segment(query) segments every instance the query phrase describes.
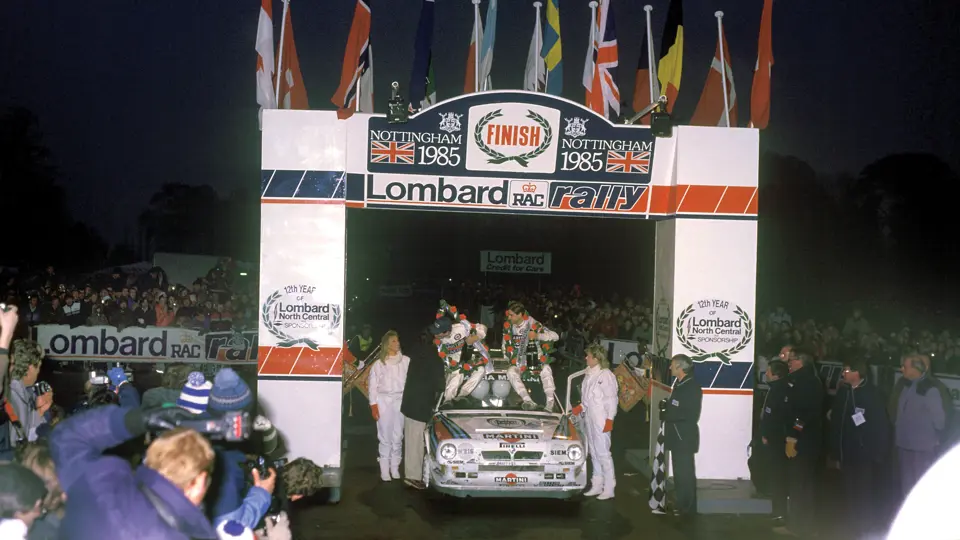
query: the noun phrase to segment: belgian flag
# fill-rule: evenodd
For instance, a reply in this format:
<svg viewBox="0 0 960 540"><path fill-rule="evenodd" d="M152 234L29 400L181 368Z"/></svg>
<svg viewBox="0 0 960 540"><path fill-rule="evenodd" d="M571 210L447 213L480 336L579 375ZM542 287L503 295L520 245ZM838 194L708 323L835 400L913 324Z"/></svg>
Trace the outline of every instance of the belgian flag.
<svg viewBox="0 0 960 540"><path fill-rule="evenodd" d="M661 93L668 97L668 112L672 112L680 87L682 69L683 43L682 0L671 0L668 10L666 23L661 43L657 75L660 83Z"/></svg>

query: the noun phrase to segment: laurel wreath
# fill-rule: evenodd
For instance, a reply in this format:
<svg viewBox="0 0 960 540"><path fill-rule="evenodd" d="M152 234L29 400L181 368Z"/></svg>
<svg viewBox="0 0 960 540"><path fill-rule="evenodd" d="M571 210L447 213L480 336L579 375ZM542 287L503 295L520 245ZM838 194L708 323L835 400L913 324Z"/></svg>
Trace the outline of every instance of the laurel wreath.
<svg viewBox="0 0 960 540"><path fill-rule="evenodd" d="M481 357L471 363L454 360L450 354L450 349L447 344L443 343L438 339L434 339L434 343L438 348L438 355L445 364L445 366L449 372L458 371L465 374L470 374L473 369L488 364L489 352L483 342L478 340L472 346L480 355ZM445 300L440 299L440 307L437 312L436 317L438 319L448 315L455 320L454 324L459 324L469 328L469 335L477 335L476 324L468 321L466 316L458 313L456 306L448 304ZM468 346L464 343L460 350L462 360L462 352Z"/></svg>
<svg viewBox="0 0 960 540"><path fill-rule="evenodd" d="M552 348L550 342L544 342L537 340L539 364L535 365L528 365L520 366L521 375L521 379L528 382L538 380L539 374L542 370L543 366L552 363L553 359L550 353ZM504 356L513 366L519 366L519 358L521 354L526 354L526 350L528 343L527 336L524 336L519 347L513 346L513 329L512 325L508 320L503 323ZM529 326L528 331L533 331L539 334L544 328L542 323L537 322ZM528 315L524 314L524 320L528 320Z"/></svg>
<svg viewBox="0 0 960 540"><path fill-rule="evenodd" d="M531 160L545 153L551 144L553 136L552 128L549 123L544 117L529 109L526 117L533 120L544 129L544 138L540 145L532 151L515 156L508 156L488 146L483 140L483 128L492 121L503 116L501 108L481 116L474 130L474 140L480 151L490 157L487 163L500 164L510 161L514 161L526 168Z"/></svg>
<svg viewBox="0 0 960 540"><path fill-rule="evenodd" d="M731 365L730 357L744 350L751 341L753 334L753 325L746 313L741 307L735 305L734 314L741 318L744 323L744 332L739 343L730 348L713 353L708 352L702 349L690 341L683 331L683 327L685 322L694 311L694 306L690 305L680 313L677 319L676 326L676 333L681 344L688 350L696 355L692 360L694 362L702 362L710 358L716 357L725 365Z"/></svg>
<svg viewBox="0 0 960 540"><path fill-rule="evenodd" d="M270 315L273 306L283 296L280 291L276 291L267 299L263 306L261 315L263 323L267 330L279 340L278 347L291 347L299 344L303 344L314 350L319 350L319 344L315 341L309 338L297 338L286 333L275 322ZM331 306L332 318L330 322L330 333L334 328L338 327L342 317L342 313L339 306Z"/></svg>

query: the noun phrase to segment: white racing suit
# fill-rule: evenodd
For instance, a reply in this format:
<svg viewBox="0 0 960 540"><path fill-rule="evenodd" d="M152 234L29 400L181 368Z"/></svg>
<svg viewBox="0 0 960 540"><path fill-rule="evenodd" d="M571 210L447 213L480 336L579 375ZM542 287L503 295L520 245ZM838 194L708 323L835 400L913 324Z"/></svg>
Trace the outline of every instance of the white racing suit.
<svg viewBox="0 0 960 540"><path fill-rule="evenodd" d="M507 377L514 390L523 400L525 404L533 402L522 380L523 368L534 369L541 368L539 375L540 380L546 399L545 408L552 411L554 403L554 396L556 388L551 368L547 363L540 366L527 366L526 348L529 342L529 334L531 326L537 322L530 316L519 325L513 325L512 330L513 339L511 344L506 343L506 336L502 347L505 352L508 345L512 345L518 361L517 365L511 365L507 370ZM537 342L556 342L560 336L540 323L541 330L537 337ZM537 351L542 356L542 351Z"/></svg>
<svg viewBox="0 0 960 540"><path fill-rule="evenodd" d="M611 433L603 431L607 420L613 421L618 408L618 385L616 377L609 369L603 369L598 365L588 369L581 386L581 391L583 414L583 422L588 440L588 449L593 469L590 490L584 495L591 496L600 495L602 500L613 497L616 480L611 450Z"/></svg>
<svg viewBox="0 0 960 540"><path fill-rule="evenodd" d="M379 443L379 460L382 480L400 479L399 468L401 457L404 419L400 410L406 377L410 361L409 357L398 354L386 357L383 361L377 360L370 366L369 385L369 400L372 408L376 404L379 414L377 425L377 432Z"/></svg>
<svg viewBox="0 0 960 540"><path fill-rule="evenodd" d="M443 359L447 370L444 398L445 402L470 395L479 384L486 373L492 366L488 364L486 368L481 365L471 368L469 377L466 377L460 366L461 355L465 347L470 347L466 344L466 340L471 334L469 321L458 321L453 323L450 334L441 340L441 345L446 345L446 358ZM479 342L485 338L487 329L484 325L477 323L474 327ZM479 357L481 353L477 352L475 356Z"/></svg>

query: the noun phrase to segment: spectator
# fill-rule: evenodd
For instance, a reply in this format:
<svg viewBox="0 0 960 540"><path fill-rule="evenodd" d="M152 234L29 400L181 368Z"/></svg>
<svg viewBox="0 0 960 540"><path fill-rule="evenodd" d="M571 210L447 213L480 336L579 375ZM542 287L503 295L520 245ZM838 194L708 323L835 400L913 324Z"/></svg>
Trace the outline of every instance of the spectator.
<svg viewBox="0 0 960 540"><path fill-rule="evenodd" d="M895 442L898 453L901 476L901 489L905 498L917 482L936 460L940 447L941 435L945 427L946 413L941 397L927 373L927 366L918 355L908 355L902 361L903 378L908 381L898 397L895 425Z"/></svg>
<svg viewBox="0 0 960 540"><path fill-rule="evenodd" d="M47 490L42 480L34 473L21 465L9 463L0 464L0 538L7 540L27 540L28 531L41 514L43 502L47 494Z"/></svg>
<svg viewBox="0 0 960 540"><path fill-rule="evenodd" d="M61 539L81 539L126 540L134 538L195 539L216 539L216 532L199 507L206 493L214 463L214 453L209 441L190 429L176 428L164 432L148 446L143 464L134 473L123 459L103 454L106 450L153 430L172 427L181 419L192 417L191 413L176 407L150 410L101 407L77 415L62 422L51 435L50 447L62 489L67 493L67 510L61 526Z"/></svg>
<svg viewBox="0 0 960 540"><path fill-rule="evenodd" d="M17 452L17 461L23 466L29 469L44 482L46 489L46 495L42 503L42 515L34 523L29 533L28 540L56 540L60 522L63 520L66 496L62 491L58 482L54 463L47 444L43 443L30 443L19 448Z"/></svg>
<svg viewBox="0 0 960 540"><path fill-rule="evenodd" d="M881 484L875 480L883 473L880 466L885 460L890 440L890 428L883 399L878 390L868 381L869 367L861 360L852 360L845 364L842 374L843 382L838 389L828 416L830 423L830 460L839 469L843 484L843 499L847 506L848 520L858 536L869 531L881 517L876 511L880 504L878 494Z"/></svg>
<svg viewBox="0 0 960 540"><path fill-rule="evenodd" d="M143 394L142 405L145 408L154 408L166 404L176 404L181 394L181 390L187 383L192 369L188 365L180 363L174 363L166 366L161 379L161 386L148 390Z"/></svg>
<svg viewBox="0 0 960 540"><path fill-rule="evenodd" d="M40 396L36 395L33 388L37 381L42 363L43 353L40 347L36 342L24 340L17 340L13 345L11 353L12 361L11 380L9 388L10 393L7 399L19 421L19 427L16 422L11 422L12 430L9 437L15 447L20 440L31 442L37 440L37 430L45 421L44 415L48 412L53 403L53 392L50 391Z"/></svg>
<svg viewBox="0 0 960 540"><path fill-rule="evenodd" d="M862 317L862 313L860 309L854 309L854 310L850 318L848 318L844 326L843 333L845 337L861 338L870 335L871 331L869 323Z"/></svg>

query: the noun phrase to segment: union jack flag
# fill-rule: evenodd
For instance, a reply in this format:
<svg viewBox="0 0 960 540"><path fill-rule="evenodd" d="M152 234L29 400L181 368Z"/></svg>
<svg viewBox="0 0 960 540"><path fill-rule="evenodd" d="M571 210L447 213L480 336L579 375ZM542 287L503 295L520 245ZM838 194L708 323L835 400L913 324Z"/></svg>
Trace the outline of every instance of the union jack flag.
<svg viewBox="0 0 960 540"><path fill-rule="evenodd" d="M616 69L618 65L618 47L613 14L610 0L601 0L596 17L592 24L591 32L593 39L586 58L582 81L586 91L586 105L597 113L610 118L610 108L618 117L620 113L620 94L616 79Z"/></svg>
<svg viewBox="0 0 960 540"><path fill-rule="evenodd" d="M415 142L406 143L388 142L371 141L370 154L370 163L409 164L413 166L415 157Z"/></svg>
<svg viewBox="0 0 960 540"><path fill-rule="evenodd" d="M637 173L648 174L650 163L650 151L637 152L629 151L624 152L608 151L607 160L606 171L616 173Z"/></svg>

